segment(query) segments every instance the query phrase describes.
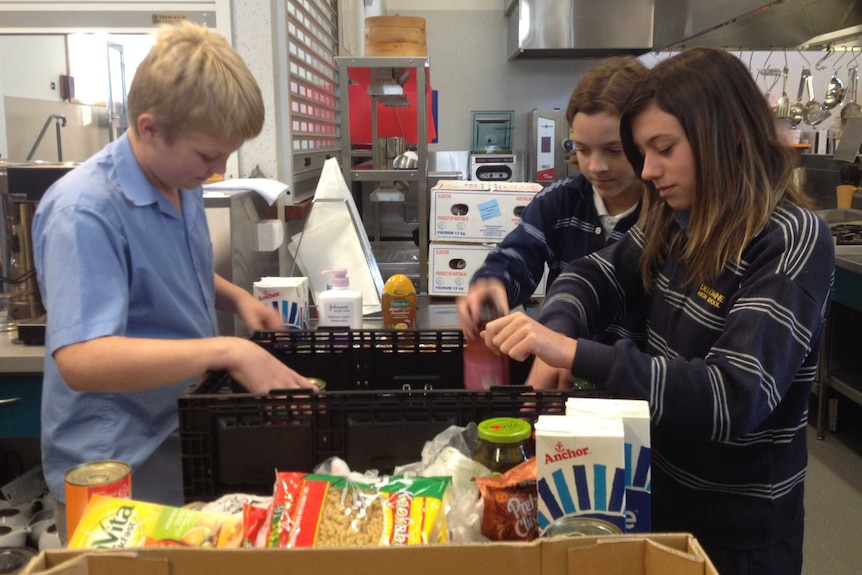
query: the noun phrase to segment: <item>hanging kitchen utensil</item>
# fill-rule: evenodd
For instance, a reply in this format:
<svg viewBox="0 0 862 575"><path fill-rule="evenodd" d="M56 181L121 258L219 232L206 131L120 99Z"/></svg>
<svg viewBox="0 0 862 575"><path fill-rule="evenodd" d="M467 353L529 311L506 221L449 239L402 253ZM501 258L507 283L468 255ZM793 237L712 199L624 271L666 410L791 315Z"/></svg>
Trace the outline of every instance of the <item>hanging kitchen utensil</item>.
<svg viewBox="0 0 862 575"><path fill-rule="evenodd" d="M843 54L834 62L833 69L833 75L827 87L826 94L823 101L823 106L827 109L833 109L842 103L846 93L846 87L844 83L838 75L838 63L843 58L844 54Z"/></svg>
<svg viewBox="0 0 862 575"><path fill-rule="evenodd" d="M797 99L791 104L788 117L790 121L791 127L796 127L803 119L804 105L802 101L803 92L805 85L806 79L811 73L808 68L802 70L798 91Z"/></svg>
<svg viewBox="0 0 862 575"><path fill-rule="evenodd" d="M842 127L846 126L847 122L849 118L862 115L862 107L856 102L858 83L858 66L854 66L849 73L849 85L847 93L847 100L842 107L840 115L841 117Z"/></svg>
<svg viewBox="0 0 862 575"><path fill-rule="evenodd" d="M782 71L778 69L765 69L758 72L759 74L763 73L765 81L765 84L768 84L766 89L765 94L767 101L771 101L771 95L772 91L775 87L780 79ZM771 81L767 78L773 78Z"/></svg>
<svg viewBox="0 0 862 575"><path fill-rule="evenodd" d="M822 104L815 99L813 84L813 79L809 70L806 79L809 99L803 109L803 121L807 124L813 127L818 125L831 116L831 112L825 109Z"/></svg>
<svg viewBox="0 0 862 575"><path fill-rule="evenodd" d="M781 97L778 99L776 107L776 117L781 119L790 118L790 101L787 92L787 85L789 68L785 65L782 71L783 73L783 88Z"/></svg>

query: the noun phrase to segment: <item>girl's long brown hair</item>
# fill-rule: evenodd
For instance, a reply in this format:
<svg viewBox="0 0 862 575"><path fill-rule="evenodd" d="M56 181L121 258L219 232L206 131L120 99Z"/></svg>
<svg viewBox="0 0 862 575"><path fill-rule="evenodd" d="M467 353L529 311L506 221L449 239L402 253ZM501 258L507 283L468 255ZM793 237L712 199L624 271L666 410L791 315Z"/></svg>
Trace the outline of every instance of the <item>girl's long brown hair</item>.
<svg viewBox="0 0 862 575"><path fill-rule="evenodd" d="M794 152L779 139L769 105L748 70L737 58L723 50L712 48L692 48L661 62L648 72L629 98L621 118L621 138L627 156L639 175L643 168L643 157L634 144L632 133L632 119L652 104L678 119L692 148L695 160L696 188L685 240L680 256L688 266L687 282L708 282L715 279L728 263L739 262L746 247L766 223L776 206L785 201L812 208L812 202L795 184L792 176L795 163ZM672 225L673 211L658 196L654 186L649 184L639 224L648 240L641 263L642 279L649 290L653 285L655 272L682 238L683 231Z"/></svg>

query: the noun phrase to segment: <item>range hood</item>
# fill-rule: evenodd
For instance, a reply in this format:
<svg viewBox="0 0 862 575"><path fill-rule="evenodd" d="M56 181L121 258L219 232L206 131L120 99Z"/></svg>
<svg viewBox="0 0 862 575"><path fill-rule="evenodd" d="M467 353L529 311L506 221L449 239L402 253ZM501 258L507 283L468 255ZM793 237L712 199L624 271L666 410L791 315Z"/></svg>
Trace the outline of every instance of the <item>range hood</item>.
<svg viewBox="0 0 862 575"><path fill-rule="evenodd" d="M652 50L678 49L696 46L709 46L739 50L822 49L852 49L862 47L862 0L512 0L506 11L508 36L507 45L509 59L536 58L595 58L623 54L639 55Z"/></svg>
<svg viewBox="0 0 862 575"><path fill-rule="evenodd" d="M818 50L826 48L845 49L862 46L862 0L774 0L770 2L747 0L664 0L656 4L655 15L656 24L654 44L657 49L702 46L724 47L743 50L795 49Z"/></svg>
<svg viewBox="0 0 862 575"><path fill-rule="evenodd" d="M654 0L513 0L506 11L507 23L507 46L509 59L536 58L598 58L613 55L631 54L638 55L650 51L653 46L653 32Z"/></svg>

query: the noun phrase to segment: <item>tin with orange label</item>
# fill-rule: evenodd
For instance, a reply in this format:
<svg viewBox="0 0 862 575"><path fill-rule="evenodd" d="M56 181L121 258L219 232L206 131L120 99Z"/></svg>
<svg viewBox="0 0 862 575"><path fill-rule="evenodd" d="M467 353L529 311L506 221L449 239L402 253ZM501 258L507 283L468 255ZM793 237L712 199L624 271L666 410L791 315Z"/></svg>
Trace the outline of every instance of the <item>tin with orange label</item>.
<svg viewBox="0 0 862 575"><path fill-rule="evenodd" d="M65 481L67 537L71 538L78 524L91 497L96 494L104 495L124 499L131 499L131 489L132 469L130 465L121 461L113 460L101 460L85 463L74 467L67 471L64 477Z"/></svg>

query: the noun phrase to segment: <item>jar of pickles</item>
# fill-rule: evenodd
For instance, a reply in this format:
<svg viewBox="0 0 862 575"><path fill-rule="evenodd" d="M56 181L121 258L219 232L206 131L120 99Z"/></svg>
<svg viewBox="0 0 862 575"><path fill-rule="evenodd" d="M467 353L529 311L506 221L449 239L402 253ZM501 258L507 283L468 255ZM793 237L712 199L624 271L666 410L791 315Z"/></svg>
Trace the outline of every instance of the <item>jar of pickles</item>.
<svg viewBox="0 0 862 575"><path fill-rule="evenodd" d="M532 440L532 427L530 423L522 419L506 417L500 417L484 420L478 424L478 432L479 442L473 458L496 474L502 474L521 463L531 458L534 454L534 448Z"/></svg>

